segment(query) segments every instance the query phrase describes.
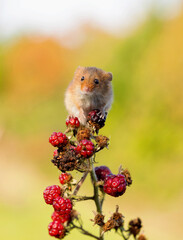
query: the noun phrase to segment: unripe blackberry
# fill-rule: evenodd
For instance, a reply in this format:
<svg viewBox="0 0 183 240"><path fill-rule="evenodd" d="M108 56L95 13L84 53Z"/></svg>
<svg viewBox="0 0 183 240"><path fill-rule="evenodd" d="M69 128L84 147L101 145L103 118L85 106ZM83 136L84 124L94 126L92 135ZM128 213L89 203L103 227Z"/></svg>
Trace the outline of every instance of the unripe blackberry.
<svg viewBox="0 0 183 240"><path fill-rule="evenodd" d="M96 110L91 110L93 111L89 112L87 119L87 122L98 131L100 128L104 127L106 119L106 116L103 116L101 111L98 109L94 109Z"/></svg>
<svg viewBox="0 0 183 240"><path fill-rule="evenodd" d="M49 140L50 143L55 147L63 147L67 145L68 141L68 139L66 135L60 132L56 133L58 132L53 132L50 137Z"/></svg>
<svg viewBox="0 0 183 240"><path fill-rule="evenodd" d="M65 235L65 229L61 222L56 220L56 221L51 222L48 226L49 235L52 236L57 237L55 238L60 238L60 239L64 237Z"/></svg>
<svg viewBox="0 0 183 240"><path fill-rule="evenodd" d="M69 119L66 120L66 123L67 127L76 128L78 128L80 125L80 123L77 117L73 117L69 116Z"/></svg>
<svg viewBox="0 0 183 240"><path fill-rule="evenodd" d="M104 180L104 184L103 188L104 192L110 195L115 197L119 197L119 196L123 195L126 190L126 183L125 176L120 174L116 175L114 175L110 174L112 175L107 175L105 179Z"/></svg>
<svg viewBox="0 0 183 240"><path fill-rule="evenodd" d="M70 222L71 218L71 215L70 214L60 215L58 212L54 211L51 217L53 221L60 221L61 223Z"/></svg>
<svg viewBox="0 0 183 240"><path fill-rule="evenodd" d="M53 203L53 206L56 212L57 212L61 215L66 215L71 213L72 207L72 201L71 203L70 199L64 198L59 196L59 197L56 198Z"/></svg>
<svg viewBox="0 0 183 240"><path fill-rule="evenodd" d="M81 141L80 141L79 145L78 145L76 150L78 151L76 152L85 158L91 157L94 153L94 144L89 140L85 139Z"/></svg>
<svg viewBox="0 0 183 240"><path fill-rule="evenodd" d="M95 173L97 177L98 181L103 180L104 180L107 175L112 174L110 170L107 166L98 166L100 167L95 167Z"/></svg>
<svg viewBox="0 0 183 240"><path fill-rule="evenodd" d="M71 181L72 179L72 175L68 173L63 173L59 176L59 180L61 184L65 184Z"/></svg>
<svg viewBox="0 0 183 240"><path fill-rule="evenodd" d="M43 195L44 198L46 203L49 204L51 204L52 205L54 200L59 196L60 196L62 191L61 190L60 186L56 185L51 185L53 186L49 186L44 190Z"/></svg>

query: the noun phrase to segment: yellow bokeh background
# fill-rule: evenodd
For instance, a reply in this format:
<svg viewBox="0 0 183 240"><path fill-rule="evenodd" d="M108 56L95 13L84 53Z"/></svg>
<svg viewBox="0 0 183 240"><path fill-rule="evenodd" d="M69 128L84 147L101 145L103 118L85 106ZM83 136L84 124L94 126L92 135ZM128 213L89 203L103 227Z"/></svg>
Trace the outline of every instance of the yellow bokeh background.
<svg viewBox="0 0 183 240"><path fill-rule="evenodd" d="M114 104L107 119L105 128L101 129L102 134L110 137L109 150L104 150L97 154L97 165L108 165L113 173L117 173L120 164L129 169L133 179L133 184L122 197L114 198L107 196L104 205L104 213L107 219L117 203L125 218L125 225L133 218L140 217L143 223L145 236L152 240L163 239L170 240L181 239L182 233L183 210L182 206L183 196L182 185L183 177L183 53L183 13L169 20L160 20L152 13L143 24L126 36L114 36L93 28L89 25L82 26L80 30L85 37L81 43L71 48L64 46L57 38L34 35L28 35L19 37L0 43L0 165L0 206L1 224L0 239L28 240L37 239L41 240L51 239L47 232L47 226L51 219L52 207L45 204L41 194L47 185L58 184L59 170L50 162L53 152L53 148L48 142L48 138L53 131L64 131L67 113L63 103L65 90L72 78L74 72L78 65L85 66L96 66L113 73ZM90 220L93 216L94 204L88 201L75 204L76 209L81 213L85 228L97 233L98 229ZM92 189L89 178L81 189L80 194L91 194ZM87 237L74 230L65 239L86 239ZM106 233L106 239L123 239L113 232ZM78 180L82 175L74 171L73 176ZM67 38L72 38L72 32Z"/></svg>

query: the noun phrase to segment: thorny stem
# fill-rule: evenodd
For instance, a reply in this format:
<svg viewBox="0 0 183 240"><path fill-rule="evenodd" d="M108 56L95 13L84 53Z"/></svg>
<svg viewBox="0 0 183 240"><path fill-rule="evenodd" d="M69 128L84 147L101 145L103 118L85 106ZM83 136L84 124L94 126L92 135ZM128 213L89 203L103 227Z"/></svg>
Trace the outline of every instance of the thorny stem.
<svg viewBox="0 0 183 240"><path fill-rule="evenodd" d="M80 180L76 186L75 191L74 189L73 195L77 195L78 192L81 186L85 180L88 174L88 170L87 172L85 172Z"/></svg>
<svg viewBox="0 0 183 240"><path fill-rule="evenodd" d="M90 200L94 200L94 196L81 196L71 195L70 198L77 201L81 201Z"/></svg>
<svg viewBox="0 0 183 240"><path fill-rule="evenodd" d="M102 210L103 203L105 198L105 192L102 192L102 195L100 203L101 207Z"/></svg>
<svg viewBox="0 0 183 240"><path fill-rule="evenodd" d="M101 239L96 236L87 231L88 230L83 229L82 225L78 226L73 223L72 222L73 227L78 229L82 231L81 232L85 235L87 235L96 239L98 240Z"/></svg>
<svg viewBox="0 0 183 240"><path fill-rule="evenodd" d="M93 182L94 192L94 199L97 210L98 213L102 213L102 206L99 199L98 187L96 183L97 183L97 179L94 168L93 163L91 158L92 169L91 173L90 171L92 182ZM100 228L100 237L97 239L102 240L104 239L104 236L102 234L102 228Z"/></svg>

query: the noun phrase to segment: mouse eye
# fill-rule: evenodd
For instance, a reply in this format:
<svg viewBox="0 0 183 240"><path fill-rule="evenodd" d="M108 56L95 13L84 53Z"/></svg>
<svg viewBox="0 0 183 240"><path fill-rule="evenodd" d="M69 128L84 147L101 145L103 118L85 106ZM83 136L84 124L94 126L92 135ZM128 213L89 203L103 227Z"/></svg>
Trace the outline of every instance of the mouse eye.
<svg viewBox="0 0 183 240"><path fill-rule="evenodd" d="M99 80L98 79L94 79L94 82L95 84L99 84Z"/></svg>
<svg viewBox="0 0 183 240"><path fill-rule="evenodd" d="M82 76L81 79L82 82L84 80L84 76Z"/></svg>

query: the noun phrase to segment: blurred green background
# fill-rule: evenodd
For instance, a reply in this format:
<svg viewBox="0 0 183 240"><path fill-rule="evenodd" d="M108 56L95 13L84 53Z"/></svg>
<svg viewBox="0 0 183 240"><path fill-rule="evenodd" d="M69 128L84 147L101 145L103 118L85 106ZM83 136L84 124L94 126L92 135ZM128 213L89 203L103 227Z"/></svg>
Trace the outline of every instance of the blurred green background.
<svg viewBox="0 0 183 240"><path fill-rule="evenodd" d="M114 210L117 203L120 207L120 211L125 215L126 225L131 218L139 217L143 220L144 232L148 238L153 240L162 239L171 240L180 239L182 234L183 208L182 209L183 195L182 187L183 179L183 37L183 13L168 19L159 19L155 13L150 13L148 18L127 35L113 35L87 24L81 27L85 40L73 47L67 47L54 37L36 34L28 35L21 34L6 41L0 41L0 171L0 210L1 224L0 239L28 240L37 239L42 240L51 239L47 232L47 226L51 219L52 207L45 204L41 194L47 185L58 184L59 171L50 162L53 152L53 148L48 142L48 138L53 131L64 131L67 114L63 103L65 90L72 77L77 66L96 66L113 73L114 102L105 126L100 133L110 137L109 150L103 150L98 154L97 165L108 165L115 174L120 164L129 169L132 175L133 183L122 197L114 198L107 196L104 206L104 213L108 218ZM97 227L92 227L92 222L94 206L89 201L79 203L74 207L81 213L85 228L97 232ZM86 239L86 237L74 230L66 239ZM89 179L82 187L80 194L90 194L91 190ZM106 233L106 239L123 239L112 232ZM80 179L80 174L75 172L74 175L76 179ZM68 37L72 39L72 31Z"/></svg>

